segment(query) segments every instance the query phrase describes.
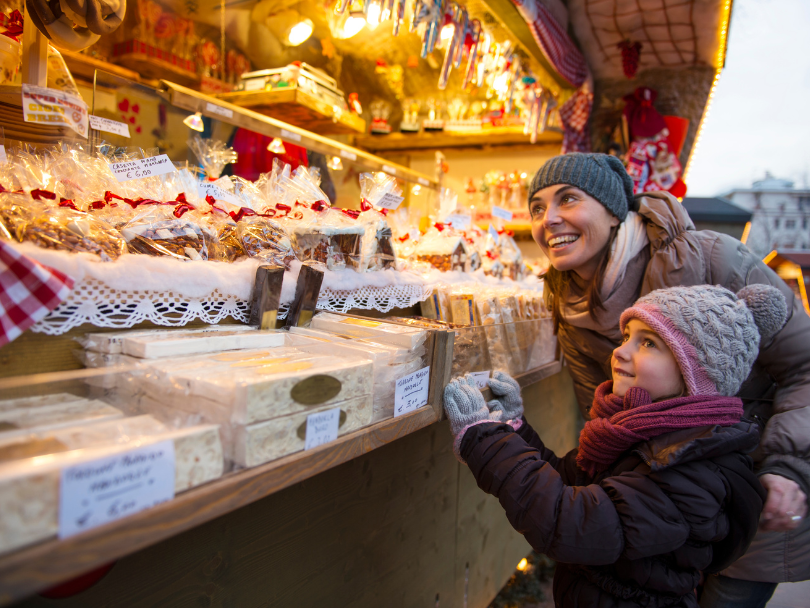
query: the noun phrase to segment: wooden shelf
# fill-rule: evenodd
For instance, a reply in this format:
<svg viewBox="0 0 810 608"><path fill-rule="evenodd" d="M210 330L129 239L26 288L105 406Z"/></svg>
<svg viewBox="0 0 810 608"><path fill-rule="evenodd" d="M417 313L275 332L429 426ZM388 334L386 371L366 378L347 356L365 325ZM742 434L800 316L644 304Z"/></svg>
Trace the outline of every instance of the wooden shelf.
<svg viewBox="0 0 810 608"><path fill-rule="evenodd" d="M345 110L335 121L332 105L296 87L284 89L228 93L217 95L218 98L228 102L309 130L326 135L364 133L366 129L366 122L355 114Z"/></svg>
<svg viewBox="0 0 810 608"><path fill-rule="evenodd" d="M562 142L562 133L558 130L548 130L538 136L537 144L531 144L530 137L523 134L523 127L504 127L488 129L477 133L427 132L415 134L395 133L377 136L369 135L355 137L354 143L357 147L377 153L384 152L396 152L421 151L433 149L486 149L499 146L559 146Z"/></svg>
<svg viewBox="0 0 810 608"><path fill-rule="evenodd" d="M0 605L6 605L54 585L200 525L323 472L436 422L438 418L435 409L429 405L408 414L381 422L309 451L300 452L264 465L228 474L220 479L180 494L174 500L65 540L52 540L0 557Z"/></svg>
<svg viewBox="0 0 810 608"><path fill-rule="evenodd" d="M356 167L369 171L382 171L407 181L414 182L426 187L438 188L437 182L422 174L359 149L346 145L322 135L237 105L220 98L208 96L174 83L162 81L158 93L174 106L192 112L199 112L203 115L271 137L278 137L319 153L338 156L353 163ZM231 114L226 119L223 114Z"/></svg>
<svg viewBox="0 0 810 608"><path fill-rule="evenodd" d="M96 70L104 71L120 77L140 83L155 87L157 86L157 81L143 78L139 73L116 64L111 63L85 54L66 51L60 51L69 70L75 78L91 83L94 82L95 74Z"/></svg>
<svg viewBox="0 0 810 608"><path fill-rule="evenodd" d="M198 74L145 53L133 52L116 56L116 63L136 72L144 79L169 79L185 86L199 86L200 78Z"/></svg>

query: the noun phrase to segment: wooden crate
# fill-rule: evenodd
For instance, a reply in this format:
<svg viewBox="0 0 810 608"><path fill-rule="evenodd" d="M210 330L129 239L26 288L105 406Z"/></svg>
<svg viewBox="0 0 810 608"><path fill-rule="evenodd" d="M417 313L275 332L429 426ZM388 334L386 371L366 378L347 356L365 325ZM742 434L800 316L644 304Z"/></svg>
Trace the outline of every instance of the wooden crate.
<svg viewBox="0 0 810 608"><path fill-rule="evenodd" d="M365 133L366 125L364 120L355 114L345 110L335 122L332 105L295 87L290 88L265 91L248 91L219 94L218 98L238 106L243 107L316 133L329 135L359 133Z"/></svg>

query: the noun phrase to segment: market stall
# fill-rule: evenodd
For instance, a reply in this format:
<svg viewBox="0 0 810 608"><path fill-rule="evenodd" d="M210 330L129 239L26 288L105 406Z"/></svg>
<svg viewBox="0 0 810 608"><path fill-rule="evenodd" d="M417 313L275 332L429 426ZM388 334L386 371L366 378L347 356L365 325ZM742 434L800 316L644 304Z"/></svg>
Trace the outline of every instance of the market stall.
<svg viewBox="0 0 810 608"><path fill-rule="evenodd" d="M38 3L3 6L4 81L0 89L0 260L16 281L5 293L0 353L0 601L44 605L59 596L64 604L403 605L487 605L528 547L453 457L442 411L443 388L456 374L475 373L483 391L492 370L505 369L524 386L528 418L542 417L547 443L562 451L575 444L578 422L570 381L558 356L552 322L542 300L542 258L530 239L525 205L527 181L543 159L585 145L593 83L586 58L566 33L568 12L560 2L384 3L286 3L136 2ZM670 156L684 145L656 133L657 151ZM660 187L673 168L638 184Z"/></svg>

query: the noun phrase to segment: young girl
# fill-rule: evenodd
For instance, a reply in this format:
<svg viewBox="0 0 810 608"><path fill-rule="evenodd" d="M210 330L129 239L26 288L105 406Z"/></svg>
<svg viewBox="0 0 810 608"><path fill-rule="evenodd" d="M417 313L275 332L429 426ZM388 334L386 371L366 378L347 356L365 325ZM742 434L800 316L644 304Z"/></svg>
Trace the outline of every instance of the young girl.
<svg viewBox="0 0 810 608"><path fill-rule="evenodd" d="M754 535L765 495L746 454L759 443L756 424L741 419L744 407L736 395L757 356L759 346L783 327L787 313L784 296L775 288L753 284L735 295L722 287L705 286L668 288L649 293L621 315L622 344L612 353L612 379L597 387L591 419L581 431L579 447L560 459L546 447L524 418L519 385L503 372L494 373L489 386L498 399L485 403L473 380L464 377L454 380L445 388L445 409L455 436L454 451L470 467L481 489L499 498L513 527L525 536L534 549L558 561L553 586L556 607L697 607L695 591L702 573L718 572L743 554Z"/></svg>

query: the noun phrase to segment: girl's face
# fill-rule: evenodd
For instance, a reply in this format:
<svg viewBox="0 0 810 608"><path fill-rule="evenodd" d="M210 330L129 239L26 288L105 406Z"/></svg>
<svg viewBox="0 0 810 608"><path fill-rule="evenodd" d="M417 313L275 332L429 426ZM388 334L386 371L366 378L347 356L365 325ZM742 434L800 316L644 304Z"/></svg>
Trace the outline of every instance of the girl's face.
<svg viewBox="0 0 810 608"><path fill-rule="evenodd" d="M547 187L535 193L529 203L533 238L548 257L552 266L559 271L572 270L585 280L590 280L598 267L609 239L611 228L620 224L619 220L594 198L574 186L562 184Z"/></svg>
<svg viewBox="0 0 810 608"><path fill-rule="evenodd" d="M613 351L611 363L613 379L613 393L622 398L630 387L639 387L645 389L653 401L685 394L685 387L680 369L674 356L666 344L648 325L637 319L631 319L625 327L622 345Z"/></svg>

